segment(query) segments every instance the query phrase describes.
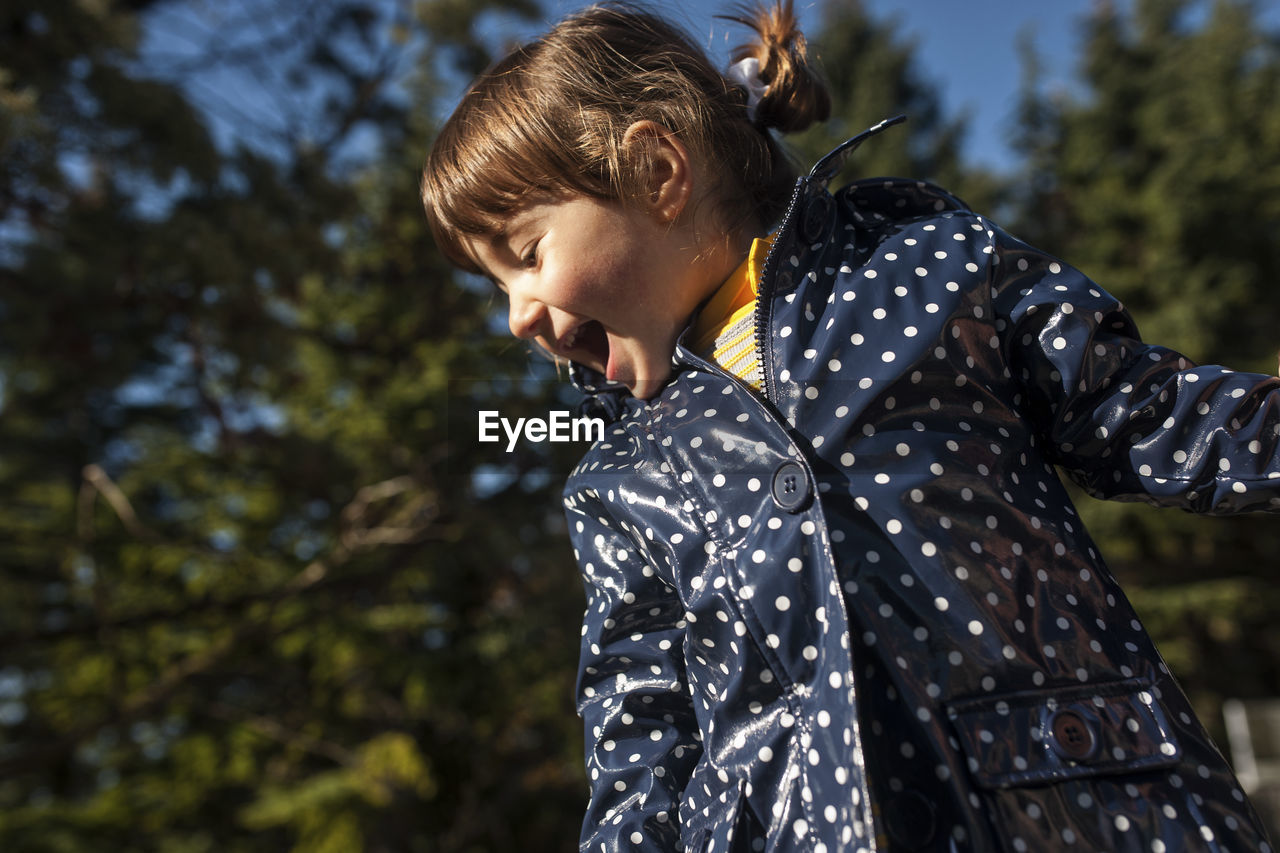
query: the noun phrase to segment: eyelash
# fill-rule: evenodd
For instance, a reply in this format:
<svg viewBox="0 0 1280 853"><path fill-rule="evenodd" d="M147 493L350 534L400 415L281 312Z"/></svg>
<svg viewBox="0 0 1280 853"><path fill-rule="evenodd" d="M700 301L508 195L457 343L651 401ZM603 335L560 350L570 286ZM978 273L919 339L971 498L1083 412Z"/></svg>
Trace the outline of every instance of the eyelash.
<svg viewBox="0 0 1280 853"><path fill-rule="evenodd" d="M522 267L529 268L536 266L537 260L537 249L540 241L535 241L529 248L521 259Z"/></svg>

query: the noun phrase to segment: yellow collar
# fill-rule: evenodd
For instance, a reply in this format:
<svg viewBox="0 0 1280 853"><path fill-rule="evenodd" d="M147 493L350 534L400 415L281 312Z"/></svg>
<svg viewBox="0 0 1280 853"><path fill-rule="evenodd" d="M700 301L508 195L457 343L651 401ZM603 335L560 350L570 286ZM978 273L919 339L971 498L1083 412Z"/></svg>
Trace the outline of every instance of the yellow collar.
<svg viewBox="0 0 1280 853"><path fill-rule="evenodd" d="M767 237L754 239L747 256L742 263L704 304L699 312L689 339L694 352L709 352L721 332L753 311L762 269L773 239L771 235Z"/></svg>

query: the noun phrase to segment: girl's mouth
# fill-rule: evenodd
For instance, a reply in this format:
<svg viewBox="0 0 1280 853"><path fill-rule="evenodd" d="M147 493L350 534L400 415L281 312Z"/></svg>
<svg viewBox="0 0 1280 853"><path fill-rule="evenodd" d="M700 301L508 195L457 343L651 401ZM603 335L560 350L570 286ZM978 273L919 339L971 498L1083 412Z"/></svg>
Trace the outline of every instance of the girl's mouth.
<svg viewBox="0 0 1280 853"><path fill-rule="evenodd" d="M607 334L603 326L597 321L589 320L571 330L560 342L560 352L565 356L602 372L606 370L609 362L610 349Z"/></svg>

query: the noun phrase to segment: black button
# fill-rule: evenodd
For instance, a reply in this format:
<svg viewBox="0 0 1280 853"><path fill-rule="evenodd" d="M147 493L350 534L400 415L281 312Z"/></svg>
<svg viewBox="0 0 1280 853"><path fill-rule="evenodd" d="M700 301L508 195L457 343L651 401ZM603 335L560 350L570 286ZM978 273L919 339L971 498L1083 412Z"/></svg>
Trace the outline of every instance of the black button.
<svg viewBox="0 0 1280 853"><path fill-rule="evenodd" d="M885 828L895 845L910 850L917 850L928 844L934 836L936 821L933 806L924 795L911 788L891 797L884 810Z"/></svg>
<svg viewBox="0 0 1280 853"><path fill-rule="evenodd" d="M1078 711L1071 709L1064 709L1055 713L1048 723L1052 734L1051 747L1060 757L1072 761L1085 761L1093 756L1097 748L1098 740L1093 725Z"/></svg>
<svg viewBox="0 0 1280 853"><path fill-rule="evenodd" d="M825 233L828 216L833 204L830 196L824 193L811 198L808 202L801 221L801 233L805 240L810 243L818 241Z"/></svg>
<svg viewBox="0 0 1280 853"><path fill-rule="evenodd" d="M771 488L773 500L778 507L792 513L798 513L807 506L812 493L808 477L803 466L793 461L787 461L778 466L774 473Z"/></svg>

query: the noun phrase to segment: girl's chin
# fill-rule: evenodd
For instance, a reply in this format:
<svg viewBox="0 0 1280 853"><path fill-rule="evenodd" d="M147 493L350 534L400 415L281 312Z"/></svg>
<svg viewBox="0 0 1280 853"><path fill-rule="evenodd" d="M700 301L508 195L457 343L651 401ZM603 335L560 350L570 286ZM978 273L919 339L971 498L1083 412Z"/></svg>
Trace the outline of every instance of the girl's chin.
<svg viewBox="0 0 1280 853"><path fill-rule="evenodd" d="M652 376L625 383L634 397L643 400L647 400L659 393L665 385L670 375L669 371L659 376Z"/></svg>
<svg viewBox="0 0 1280 853"><path fill-rule="evenodd" d="M607 379L621 383L638 399L647 400L659 393L666 384L671 375L671 366L670 357L658 360L651 364L635 364L631 359L609 348L607 361L602 364L598 355L594 353L586 353L588 357L580 359L580 363L597 371ZM636 374L640 374L642 378L636 378Z"/></svg>

